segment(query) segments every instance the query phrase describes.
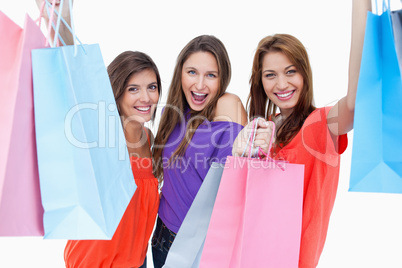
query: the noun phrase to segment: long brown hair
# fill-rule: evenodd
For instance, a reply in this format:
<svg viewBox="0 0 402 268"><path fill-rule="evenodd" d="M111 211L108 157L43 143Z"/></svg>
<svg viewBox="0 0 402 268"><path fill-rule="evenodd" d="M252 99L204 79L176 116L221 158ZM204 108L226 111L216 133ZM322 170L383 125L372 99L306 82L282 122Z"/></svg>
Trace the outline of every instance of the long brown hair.
<svg viewBox="0 0 402 268"><path fill-rule="evenodd" d="M277 129L276 145L284 146L290 142L294 136L298 133L307 117L315 108L313 104L313 87L312 72L307 52L304 46L298 39L291 35L285 34L277 34L272 36L268 36L262 39L259 43L253 60L252 73L250 80L250 93L247 101L249 113L249 118L251 119L257 116L262 116L268 119L275 120L277 107L272 101L268 99L263 87L262 80L262 64L265 55L270 52L282 52L294 64L298 72L300 72L303 78L303 88L297 103L291 115L286 118L282 125Z"/></svg>
<svg viewBox="0 0 402 268"><path fill-rule="evenodd" d="M183 155L195 132L199 125L206 119L212 121L214 117L217 103L219 98L224 94L231 78L231 66L228 54L225 47L221 41L215 37L210 35L202 35L195 38L188 43L179 54L174 71L172 81L170 86L166 105L160 121L158 132L156 136L153 154L155 167L155 176L162 182L163 176L162 154L164 147L167 142L169 137L177 124L182 123L185 110L189 107L182 88L182 69L185 62L193 53L200 52L209 52L215 57L218 67L219 87L218 92L214 98L207 104L203 110L199 111L192 111L190 108L190 115L191 119L188 123L185 136L172 156L173 161L178 157Z"/></svg>
<svg viewBox="0 0 402 268"><path fill-rule="evenodd" d="M160 75L157 67L153 60L146 54L142 52L134 51L125 51L118 55L109 65L107 69L112 88L116 103L118 103L121 97L125 91L128 82L133 75L144 70L149 69L153 71L156 75L159 97L160 98L162 89ZM152 118L154 119L156 112L156 108Z"/></svg>

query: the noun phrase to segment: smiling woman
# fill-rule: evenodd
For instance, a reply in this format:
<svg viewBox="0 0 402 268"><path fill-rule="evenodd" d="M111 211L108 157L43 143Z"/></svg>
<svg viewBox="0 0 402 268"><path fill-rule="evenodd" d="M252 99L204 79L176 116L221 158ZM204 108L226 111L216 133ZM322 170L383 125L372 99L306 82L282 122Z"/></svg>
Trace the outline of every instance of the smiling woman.
<svg viewBox="0 0 402 268"><path fill-rule="evenodd" d="M159 202L158 183L152 172L152 159L151 154L152 132L143 124L153 119L161 91L161 82L158 69L152 59L144 53L140 52L126 51L117 56L108 67L108 72L119 113L122 121L127 147L130 157L132 170L137 188L111 240L72 240L67 242L64 255L66 267L72 268L79 267L146 267L146 256L149 238L152 232L157 212Z"/></svg>
<svg viewBox="0 0 402 268"><path fill-rule="evenodd" d="M188 43L179 54L168 96L167 104L163 113L155 143L154 155L156 170L156 176L163 181L162 195L157 224L152 241L152 249L154 266L158 268L164 265L168 252L177 232L213 161L224 162L226 157L231 154L231 146L235 137L247 121L244 107L236 95L225 93L231 77L231 65L226 49L221 41L214 36L203 35L195 38Z"/></svg>
<svg viewBox="0 0 402 268"><path fill-rule="evenodd" d="M316 109L313 104L313 95L312 70L306 48L296 37L288 34L276 34L265 37L258 44L255 54L250 82L249 107L249 118L263 117L268 121L273 121L277 127L275 132L276 138L271 152L267 146L260 148L273 158L304 165L304 176L302 230L300 245L299 268L312 268L317 266L325 243L330 217L334 204L338 186L340 163L340 155L346 150L348 141L346 134L353 128L355 100L365 33L366 14L371 10L371 0L354 0L352 11L352 36L349 66L349 79L347 95L333 106ZM242 154L242 146L234 145L233 154ZM273 141L268 140L264 141L266 146ZM244 136L240 132L239 139Z"/></svg>
<svg viewBox="0 0 402 268"><path fill-rule="evenodd" d="M74 1L74 14L76 30L79 38L85 43L99 43L107 66L121 51L132 50L143 51L150 55L158 65L164 90L169 88L177 55L185 44L195 36L203 34L213 34L223 41L230 56L232 67L232 78L226 92L236 93L246 105L253 56L257 44L264 36L278 32L285 32L297 36L307 49L314 72L314 86L317 90L314 96L315 106L322 107L342 98L346 94L348 54L350 40L351 0L333 1L329 8L327 1L305 0L290 0L286 1L268 0L248 0L247 5L243 2L206 0L201 3L178 0L133 1L125 0L104 1L92 0L84 1ZM338 192L324 249L318 267L322 268L343 267L347 268L364 267L370 268L387 267L402 267L400 255L402 248L402 214L398 212L402 205L402 195L387 195L348 193L348 180L350 173L351 145L342 156ZM64 267L63 251L66 240L45 240L41 237L8 238L0 237L0 267ZM0 0L0 9L18 24L23 25L25 12L33 18L38 18L38 9L34 0L5 1ZM156 133L161 116L158 108L152 131ZM397 9L402 7L400 0L391 0L391 8ZM161 105L166 103L167 94L162 94ZM152 267L152 258L148 258L148 265ZM354 135L349 133L349 142ZM0 121L0 133L3 128ZM8 41L2 39L3 44Z"/></svg>

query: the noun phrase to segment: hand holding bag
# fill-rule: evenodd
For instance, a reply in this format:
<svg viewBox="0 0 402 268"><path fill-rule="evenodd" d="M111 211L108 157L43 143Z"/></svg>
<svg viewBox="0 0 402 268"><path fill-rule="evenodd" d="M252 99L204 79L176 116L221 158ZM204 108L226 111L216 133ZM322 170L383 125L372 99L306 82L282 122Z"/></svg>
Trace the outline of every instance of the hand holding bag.
<svg viewBox="0 0 402 268"><path fill-rule="evenodd" d="M257 267L268 267L277 268L282 267L293 268L298 266L301 233L303 190L304 165L294 164L281 161L274 161L267 156L266 160L228 156L226 162L211 218L201 258L200 267L216 268Z"/></svg>
<svg viewBox="0 0 402 268"><path fill-rule="evenodd" d="M45 238L77 239L111 239L136 188L131 169L125 138L109 80L99 46L91 45L67 46L33 50L32 55L36 132L41 194L45 212L44 217ZM56 37L61 20L59 16L56 27ZM59 7L63 6L62 0Z"/></svg>

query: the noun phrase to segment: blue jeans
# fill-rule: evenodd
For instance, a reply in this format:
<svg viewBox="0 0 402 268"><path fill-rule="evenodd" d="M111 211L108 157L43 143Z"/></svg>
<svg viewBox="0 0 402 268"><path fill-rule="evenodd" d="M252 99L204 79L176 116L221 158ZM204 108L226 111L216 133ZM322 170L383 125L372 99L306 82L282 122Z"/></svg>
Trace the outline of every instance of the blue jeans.
<svg viewBox="0 0 402 268"><path fill-rule="evenodd" d="M177 234L167 228L160 218L158 216L156 227L152 239L152 254L153 258L154 268L161 268L165 263L167 256L169 250Z"/></svg>

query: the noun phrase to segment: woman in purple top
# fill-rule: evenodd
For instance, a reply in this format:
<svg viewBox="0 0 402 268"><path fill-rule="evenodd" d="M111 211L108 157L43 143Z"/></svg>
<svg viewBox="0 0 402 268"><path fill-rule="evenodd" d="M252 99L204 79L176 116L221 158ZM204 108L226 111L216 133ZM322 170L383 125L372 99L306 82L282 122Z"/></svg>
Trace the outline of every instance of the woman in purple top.
<svg viewBox="0 0 402 268"><path fill-rule="evenodd" d="M155 175L163 184L157 224L152 240L152 247L154 267L162 267L175 236L197 193L212 162L219 162L224 163L226 156L231 155L232 145L237 135L248 121L242 101L236 95L225 93L231 77L231 66L227 52L221 41L214 36L202 35L191 40L183 49L178 57L168 95L167 104L163 112L154 147Z"/></svg>

